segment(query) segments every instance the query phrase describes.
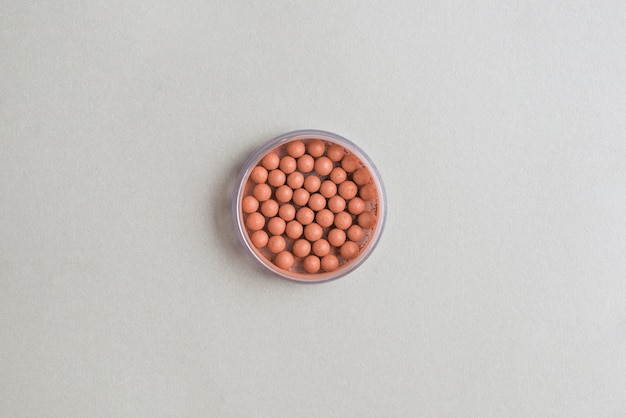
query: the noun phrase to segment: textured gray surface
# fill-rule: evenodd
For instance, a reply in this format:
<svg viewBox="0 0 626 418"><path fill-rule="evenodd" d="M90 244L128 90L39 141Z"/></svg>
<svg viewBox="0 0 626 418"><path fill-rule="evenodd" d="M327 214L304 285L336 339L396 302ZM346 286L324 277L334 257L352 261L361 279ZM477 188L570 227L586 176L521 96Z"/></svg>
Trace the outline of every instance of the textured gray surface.
<svg viewBox="0 0 626 418"><path fill-rule="evenodd" d="M146 2L4 1L0 12L0 417L66 416L277 416L626 416L626 117L626 8L623 2L459 2L214 2ZM331 283L308 287L271 277L246 258L234 238L229 213L231 181L250 152L279 133L304 128L332 130L359 144L374 159L386 183L390 209L386 232L372 257L355 273Z"/></svg>

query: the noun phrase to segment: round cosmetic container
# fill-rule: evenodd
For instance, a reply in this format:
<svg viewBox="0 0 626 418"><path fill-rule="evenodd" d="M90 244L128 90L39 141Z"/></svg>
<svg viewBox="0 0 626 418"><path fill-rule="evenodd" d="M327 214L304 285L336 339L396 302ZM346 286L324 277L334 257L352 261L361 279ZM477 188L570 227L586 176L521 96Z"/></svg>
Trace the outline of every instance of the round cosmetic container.
<svg viewBox="0 0 626 418"><path fill-rule="evenodd" d="M383 231L387 212L385 190L379 173L371 159L354 143L336 134L317 130L301 130L284 134L268 142L250 156L239 173L232 201L233 221L238 238L247 252L262 266L278 276L299 282L316 283L336 279L353 271L367 259L375 248Z"/></svg>

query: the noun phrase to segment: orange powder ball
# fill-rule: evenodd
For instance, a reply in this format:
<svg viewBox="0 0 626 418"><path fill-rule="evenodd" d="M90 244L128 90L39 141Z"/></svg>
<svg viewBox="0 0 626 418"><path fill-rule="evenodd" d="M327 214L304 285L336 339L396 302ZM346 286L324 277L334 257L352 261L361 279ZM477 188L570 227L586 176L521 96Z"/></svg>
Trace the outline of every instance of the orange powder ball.
<svg viewBox="0 0 626 418"><path fill-rule="evenodd" d="M313 210L317 212L318 211L323 210L326 205L326 199L321 194L317 193L311 195L308 202L308 206Z"/></svg>
<svg viewBox="0 0 626 418"><path fill-rule="evenodd" d="M305 148L306 150L305 144L301 141L297 140L291 142L287 144L286 149L287 153L293 158L297 158L301 156L305 153Z"/></svg>
<svg viewBox="0 0 626 418"><path fill-rule="evenodd" d="M323 209L318 212L317 213L315 219L317 223L318 224L323 227L329 227L333 224L334 220L334 214L328 209Z"/></svg>
<svg viewBox="0 0 626 418"><path fill-rule="evenodd" d="M362 213L365 209L365 203L362 199L358 197L355 197L349 201L348 204L348 211L352 214L354 215L358 215Z"/></svg>
<svg viewBox="0 0 626 418"><path fill-rule="evenodd" d="M333 181L329 180L326 180L321 183L319 191L321 195L327 198L329 198L333 196L337 193L337 186Z"/></svg>
<svg viewBox="0 0 626 418"><path fill-rule="evenodd" d="M262 166L266 169L268 170L272 170L278 168L280 160L280 159L277 154L273 153L268 153L268 154L264 156L261 162Z"/></svg>
<svg viewBox="0 0 626 418"><path fill-rule="evenodd" d="M312 249L313 253L319 257L322 257L326 255L330 252L330 245L328 241L324 239L320 239L320 240L315 241L312 246Z"/></svg>
<svg viewBox="0 0 626 418"><path fill-rule="evenodd" d="M252 169L252 170L250 174L250 179L254 182L258 184L267 182L266 181L268 176L268 172L267 169L261 166L257 166Z"/></svg>
<svg viewBox="0 0 626 418"><path fill-rule="evenodd" d="M376 224L377 219L375 215L370 212L362 212L358 217L358 225L365 229L369 229L373 228Z"/></svg>
<svg viewBox="0 0 626 418"><path fill-rule="evenodd" d="M297 239L301 237L303 232L303 226L298 222L294 220L289 222L286 225L285 233L289 238L293 239Z"/></svg>
<svg viewBox="0 0 626 418"><path fill-rule="evenodd" d="M325 176L330 174L334 166L333 167L333 162L327 157L322 156L315 160L314 168L317 173L322 176Z"/></svg>
<svg viewBox="0 0 626 418"><path fill-rule="evenodd" d="M311 193L317 192L319 189L321 184L321 180L317 176L313 175L310 175L305 178L304 183L304 188Z"/></svg>
<svg viewBox="0 0 626 418"><path fill-rule="evenodd" d="M296 171L292 173L287 176L287 185L289 185L294 190L302 187L304 182L304 175L301 173Z"/></svg>
<svg viewBox="0 0 626 418"><path fill-rule="evenodd" d="M353 154L348 154L343 157L341 164L342 168L348 173L352 173L360 167L360 160Z"/></svg>
<svg viewBox="0 0 626 418"><path fill-rule="evenodd" d="M303 267L306 272L311 274L316 273L320 270L320 266L321 266L320 260L317 256L313 255L308 255L303 261Z"/></svg>
<svg viewBox="0 0 626 418"><path fill-rule="evenodd" d="M334 225L338 228L344 230L348 229L352 224L352 219L351 215L346 212L340 212L335 215Z"/></svg>
<svg viewBox="0 0 626 418"><path fill-rule="evenodd" d="M269 238L268 235L265 231L261 230L256 230L250 237L250 239L253 245L258 248L262 248L266 246Z"/></svg>
<svg viewBox="0 0 626 418"><path fill-rule="evenodd" d="M347 260L350 260L354 258L358 255L359 251L359 247L356 243L351 241L347 241L341 246L340 251L340 255Z"/></svg>
<svg viewBox="0 0 626 418"><path fill-rule="evenodd" d="M330 175L330 179L336 184L340 184L346 180L347 178L347 173L340 167L336 167L331 171Z"/></svg>
<svg viewBox="0 0 626 418"><path fill-rule="evenodd" d="M294 190L292 198L294 203L299 206L303 206L307 204L310 196L310 194L306 189L300 188L301 189Z"/></svg>
<svg viewBox="0 0 626 418"><path fill-rule="evenodd" d="M246 220L246 226L251 230L255 231L260 230L264 227L265 223L265 218L260 213L256 212L249 214Z"/></svg>
<svg viewBox="0 0 626 418"><path fill-rule="evenodd" d="M282 219L286 221L290 221L294 219L296 211L293 205L292 205L288 203L281 205L279 209L278 214Z"/></svg>
<svg viewBox="0 0 626 418"><path fill-rule="evenodd" d="M292 157L288 155L283 157L280 160L279 167L285 174L289 174L295 171L297 166L296 160Z"/></svg>
<svg viewBox="0 0 626 418"><path fill-rule="evenodd" d="M339 229L332 229L328 234L328 240L330 244L336 247L340 247L341 246L345 243L346 239L346 234L343 230Z"/></svg>
<svg viewBox="0 0 626 418"><path fill-rule="evenodd" d="M254 187L253 192L253 194L256 199L261 202L263 202L267 200L271 197L272 192L270 186L266 184L258 184Z"/></svg>
<svg viewBox="0 0 626 418"><path fill-rule="evenodd" d="M365 234L363 229L358 225L351 225L347 232L347 235L350 240L358 243L359 242L363 239Z"/></svg>
<svg viewBox="0 0 626 418"><path fill-rule="evenodd" d="M329 199L327 204L329 209L334 213L338 213L344 210L346 206L346 202L345 201L342 197L338 196L334 196Z"/></svg>
<svg viewBox="0 0 626 418"><path fill-rule="evenodd" d="M285 232L286 224L285 220L279 217L274 217L268 221L267 226L268 231L273 235L280 235L284 233Z"/></svg>
<svg viewBox="0 0 626 418"><path fill-rule="evenodd" d="M310 253L311 249L311 243L308 241L304 239L299 239L293 243L292 250L293 254L297 256L298 257L305 257Z"/></svg>
<svg viewBox="0 0 626 418"><path fill-rule="evenodd" d="M278 203L276 201L272 200L267 200L261 204L261 212L264 216L269 217L274 217L278 213L279 207Z"/></svg>
<svg viewBox="0 0 626 418"><path fill-rule="evenodd" d="M267 182L272 186L277 187L282 185L285 184L286 178L286 177L285 173L278 169L269 172Z"/></svg>
<svg viewBox="0 0 626 418"><path fill-rule="evenodd" d="M320 140L316 139L310 141L307 147L308 153L312 156L317 158L323 155L325 151L325 147L324 143Z"/></svg>
<svg viewBox="0 0 626 418"><path fill-rule="evenodd" d="M268 241L267 246L267 247L271 252L276 254L281 252L281 251L285 250L286 244L286 243L285 239L281 236L271 236Z"/></svg>
<svg viewBox="0 0 626 418"><path fill-rule="evenodd" d="M321 226L315 223L311 223L311 224L305 226L304 230L304 234L305 238L311 242L317 241L321 238L323 234L323 230Z"/></svg>
<svg viewBox="0 0 626 418"><path fill-rule="evenodd" d="M294 262L294 260L293 256L290 252L286 251L283 251L276 255L274 262L278 267L285 270L289 270L292 266Z"/></svg>
<svg viewBox="0 0 626 418"><path fill-rule="evenodd" d="M257 211L259 207L259 202L252 196L246 196L242 201L242 209L244 213L252 213Z"/></svg>
<svg viewBox="0 0 626 418"><path fill-rule="evenodd" d="M282 203L284 203L288 202L292 199L293 191L290 187L286 185L282 185L276 189L275 194L276 200Z"/></svg>
<svg viewBox="0 0 626 418"><path fill-rule="evenodd" d="M313 157L307 154L306 154L297 159L297 166L298 170L304 173L308 173L312 171L314 167L315 163Z"/></svg>
<svg viewBox="0 0 626 418"><path fill-rule="evenodd" d="M341 161L345 154L345 151L343 147L337 144L332 144L328 149L326 154L329 159L334 162L336 162Z"/></svg>
<svg viewBox="0 0 626 418"><path fill-rule="evenodd" d="M350 181L346 181L342 183L341 183L338 188L338 192L340 196L347 200L351 199L356 195L358 191L358 187L357 186L354 182Z"/></svg>
<svg viewBox="0 0 626 418"><path fill-rule="evenodd" d="M310 208L306 207L301 207L296 213L296 220L303 225L307 225L313 222L314 217L314 213Z"/></svg>
<svg viewBox="0 0 626 418"><path fill-rule="evenodd" d="M325 272L329 272L333 271L337 269L339 264L338 258L335 255L331 254L326 254L321 260L321 267Z"/></svg>
<svg viewBox="0 0 626 418"><path fill-rule="evenodd" d="M363 167L361 167L354 172L352 178L354 182L356 184L361 186L366 184L370 181L371 177L367 168Z"/></svg>
<svg viewBox="0 0 626 418"><path fill-rule="evenodd" d="M359 191L359 195L362 199L366 201L375 199L377 195L377 193L376 186L372 184L368 184L362 187L361 187Z"/></svg>

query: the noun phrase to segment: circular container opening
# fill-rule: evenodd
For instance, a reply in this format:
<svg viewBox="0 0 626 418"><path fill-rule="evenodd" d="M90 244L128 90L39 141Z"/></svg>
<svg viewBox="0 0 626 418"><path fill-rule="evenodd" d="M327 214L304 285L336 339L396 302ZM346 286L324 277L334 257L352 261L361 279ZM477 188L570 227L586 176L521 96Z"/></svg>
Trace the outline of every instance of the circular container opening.
<svg viewBox="0 0 626 418"><path fill-rule="evenodd" d="M268 142L248 158L238 177L232 204L233 220L239 240L247 251L258 263L281 277L301 282L321 282L339 278L354 270L366 260L374 249L383 231L386 214L386 198L383 183L374 164L360 148L348 140L333 133L315 130L302 130L287 133Z"/></svg>

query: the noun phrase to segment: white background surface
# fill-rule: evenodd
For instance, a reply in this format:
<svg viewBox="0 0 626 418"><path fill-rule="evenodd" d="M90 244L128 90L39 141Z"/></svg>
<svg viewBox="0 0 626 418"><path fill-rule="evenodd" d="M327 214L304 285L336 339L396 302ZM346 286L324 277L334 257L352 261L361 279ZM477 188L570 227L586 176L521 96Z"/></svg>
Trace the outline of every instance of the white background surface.
<svg viewBox="0 0 626 418"><path fill-rule="evenodd" d="M359 417L372 416L620 416L626 415L626 57L626 6L621 2L234 2L188 0L135 2L3 1L0 7L0 417L69 416ZM263 143L284 132L306 128L328 129L355 141L374 159L386 183L390 208L387 227L377 250L358 271L332 283L308 286L273 278L247 258L234 238L229 211L232 181L247 156Z"/></svg>

